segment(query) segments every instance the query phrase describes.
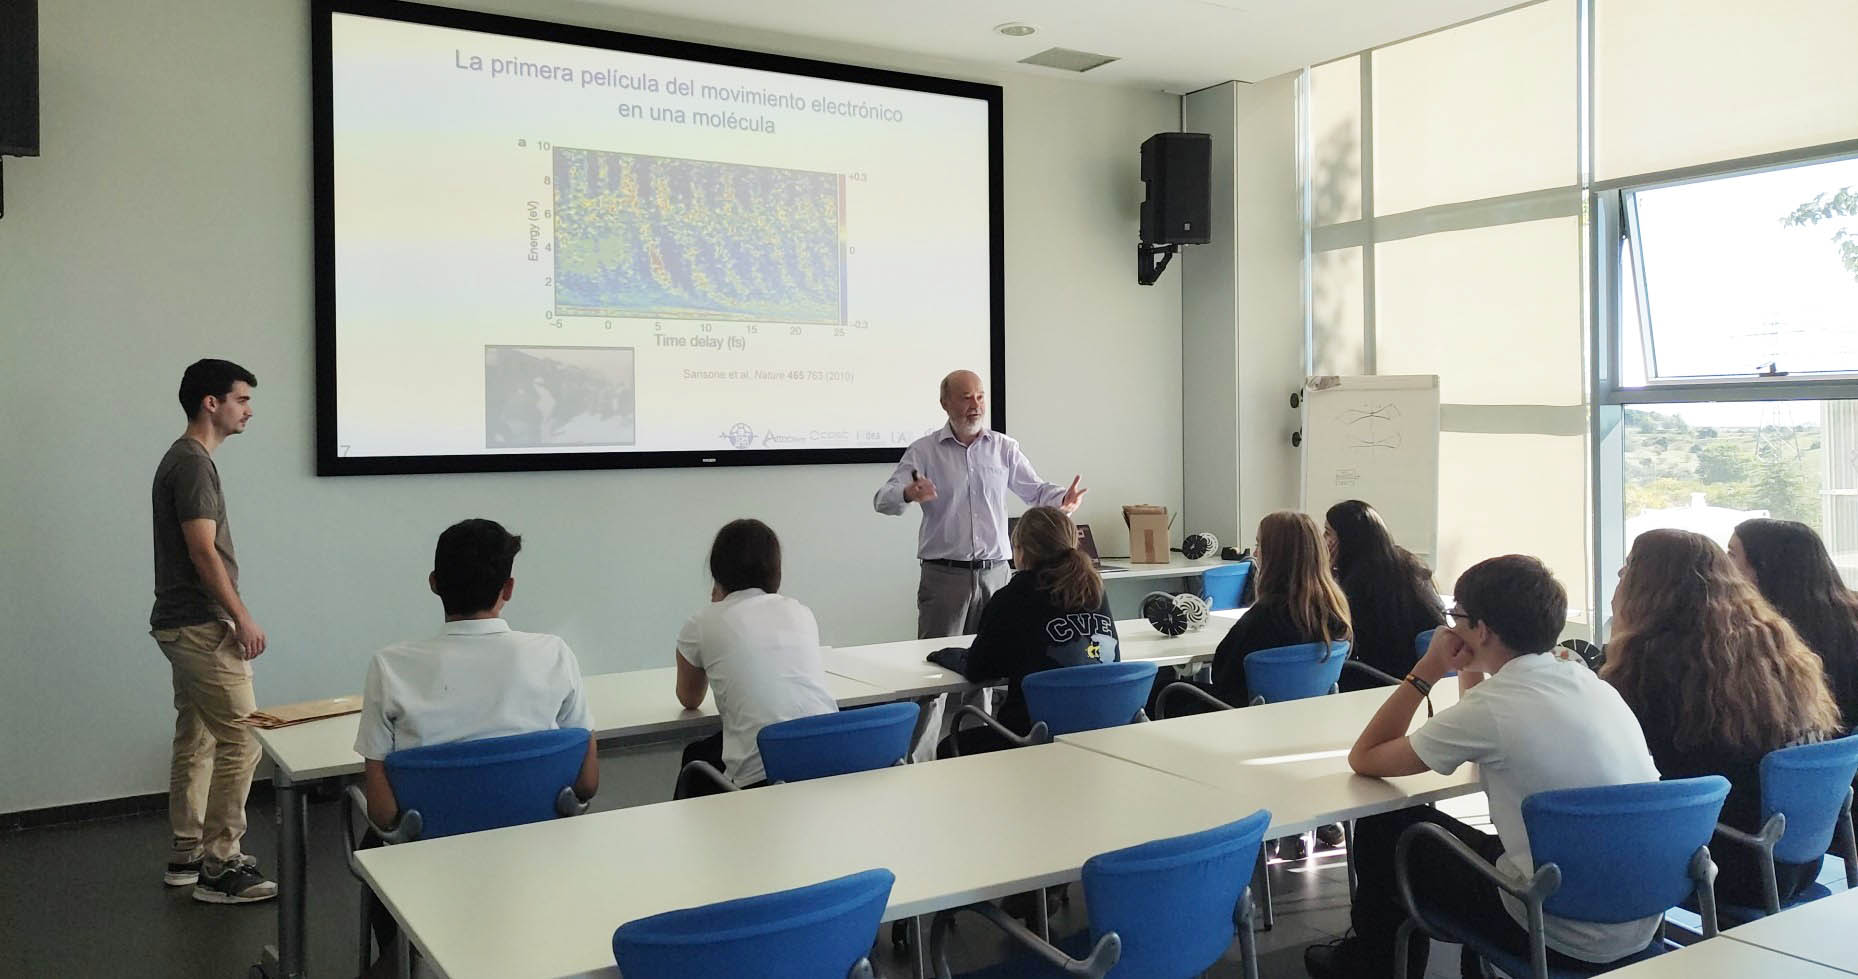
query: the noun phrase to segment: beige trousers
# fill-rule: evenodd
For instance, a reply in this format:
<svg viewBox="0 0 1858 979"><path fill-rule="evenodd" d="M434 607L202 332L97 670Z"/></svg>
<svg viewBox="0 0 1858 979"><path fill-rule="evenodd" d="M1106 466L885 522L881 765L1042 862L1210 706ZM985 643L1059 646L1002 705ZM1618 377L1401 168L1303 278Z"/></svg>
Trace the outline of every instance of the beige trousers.
<svg viewBox="0 0 1858 979"><path fill-rule="evenodd" d="M171 757L169 811L172 834L172 861L187 861L203 855L211 870L239 856L246 825L245 803L260 753L251 729L240 721L255 709L251 663L243 658L229 623L213 622L150 632L171 664L176 720Z"/></svg>

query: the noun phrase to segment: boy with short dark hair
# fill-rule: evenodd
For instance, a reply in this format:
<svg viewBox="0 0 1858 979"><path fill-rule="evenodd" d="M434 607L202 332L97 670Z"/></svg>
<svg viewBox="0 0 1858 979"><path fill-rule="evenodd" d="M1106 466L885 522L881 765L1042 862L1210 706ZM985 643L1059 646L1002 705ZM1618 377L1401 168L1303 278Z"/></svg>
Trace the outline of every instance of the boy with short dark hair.
<svg viewBox="0 0 1858 979"><path fill-rule="evenodd" d="M512 631L500 613L513 594L512 566L523 540L489 519L469 519L450 526L439 538L428 583L445 608L445 624L440 636L392 645L375 654L367 675L355 749L365 760L363 785L371 820L388 827L398 818L398 806L386 777L384 758L395 750L568 727L594 728L584 696L578 660L564 641L553 635ZM591 734L574 793L584 801L596 793L599 773L596 741Z"/></svg>
<svg viewBox="0 0 1858 979"><path fill-rule="evenodd" d="M1455 603L1424 656L1367 725L1348 756L1358 774L1390 778L1430 770L1449 775L1466 762L1476 763L1497 835L1492 837L1430 807L1416 807L1358 820L1354 847L1358 884L1352 908L1355 938L1305 949L1306 969L1316 978L1391 976L1396 931L1407 916L1397 897L1393 861L1395 843L1406 828L1422 821L1440 825L1520 884L1535 871L1520 810L1526 796L1545 791L1658 780L1638 720L1615 691L1578 660L1564 659L1551 652L1565 623L1567 595L1537 558L1511 555L1483 561L1464 572L1454 590ZM1433 842L1422 838L1412 852L1414 896L1527 954L1526 916L1522 905ZM1648 945L1662 919L1658 916L1615 924L1594 924L1547 916L1544 928L1552 962L1607 963ZM1429 689L1453 670L1459 672L1461 699L1408 736L1407 728ZM1424 976L1429 942L1417 933L1410 947L1408 976Z"/></svg>

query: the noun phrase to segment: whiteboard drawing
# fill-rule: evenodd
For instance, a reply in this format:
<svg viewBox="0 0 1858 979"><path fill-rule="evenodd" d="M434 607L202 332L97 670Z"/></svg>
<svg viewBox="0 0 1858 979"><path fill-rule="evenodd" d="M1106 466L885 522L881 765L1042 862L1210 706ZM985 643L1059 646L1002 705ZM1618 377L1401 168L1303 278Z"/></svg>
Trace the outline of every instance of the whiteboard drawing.
<svg viewBox="0 0 1858 979"><path fill-rule="evenodd" d="M1399 422L1401 413L1399 405L1391 402L1360 403L1355 407L1341 412L1335 417L1343 428L1347 449L1372 453L1378 450L1395 451L1403 444L1404 432Z"/></svg>

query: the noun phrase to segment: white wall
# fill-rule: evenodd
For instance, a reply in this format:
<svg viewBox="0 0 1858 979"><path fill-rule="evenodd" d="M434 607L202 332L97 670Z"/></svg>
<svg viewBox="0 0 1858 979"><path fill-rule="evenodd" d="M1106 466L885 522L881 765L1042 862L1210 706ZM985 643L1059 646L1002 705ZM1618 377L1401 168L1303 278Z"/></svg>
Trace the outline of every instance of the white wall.
<svg viewBox="0 0 1858 979"><path fill-rule="evenodd" d="M591 673L667 664L676 625L707 595L701 560L714 527L736 515L759 515L784 535L788 591L816 608L826 642L843 645L912 635L915 521L874 515L868 499L888 467L860 466L324 479L314 477L308 14L301 0L175 1L63 0L42 6L43 157L5 162L7 216L0 223L0 385L3 639L0 643L0 812L164 790L171 715L168 670L144 629L151 595L148 484L156 460L184 423L173 396L182 366L199 356L227 356L260 377L252 428L219 451L248 601L272 642L256 669L261 704L353 692L375 647L435 628L440 608L423 586L434 536L450 521L477 514L497 518L527 538L510 617L518 627L564 634ZM1120 503L1181 503L1179 278L1145 289L1133 281L1140 141L1179 122L1177 97L651 17L575 2L508 3L507 12L1004 84L1009 427L1050 480L1082 472L1092 491L1081 514L1104 530L1105 551L1121 549ZM939 418L932 391L922 392L925 427Z"/></svg>

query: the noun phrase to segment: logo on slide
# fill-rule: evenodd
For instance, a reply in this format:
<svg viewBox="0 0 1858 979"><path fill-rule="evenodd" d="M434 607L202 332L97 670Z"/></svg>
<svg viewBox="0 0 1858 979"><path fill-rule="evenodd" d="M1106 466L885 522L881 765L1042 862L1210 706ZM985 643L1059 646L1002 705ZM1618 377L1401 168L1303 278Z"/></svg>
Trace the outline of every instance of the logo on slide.
<svg viewBox="0 0 1858 979"><path fill-rule="evenodd" d="M727 440L732 448L740 450L751 448L757 436L755 430L746 423L739 422L717 437Z"/></svg>

